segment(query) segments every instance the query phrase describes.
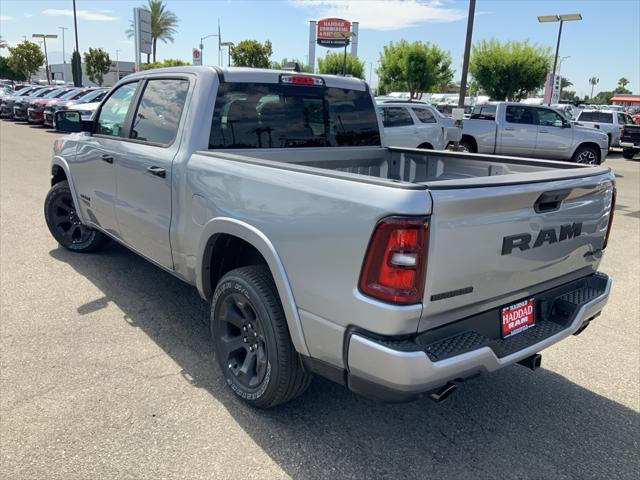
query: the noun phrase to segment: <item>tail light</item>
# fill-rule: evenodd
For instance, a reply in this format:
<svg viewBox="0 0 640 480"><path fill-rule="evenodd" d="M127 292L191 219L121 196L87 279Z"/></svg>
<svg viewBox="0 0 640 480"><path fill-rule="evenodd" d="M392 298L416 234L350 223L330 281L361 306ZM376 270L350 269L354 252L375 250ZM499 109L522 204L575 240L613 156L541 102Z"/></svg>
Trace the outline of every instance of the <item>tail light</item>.
<svg viewBox="0 0 640 480"><path fill-rule="evenodd" d="M624 127L621 127L620 130L620 138L623 139L625 134L625 130Z"/></svg>
<svg viewBox="0 0 640 480"><path fill-rule="evenodd" d="M362 293L381 300L398 304L421 303L424 291L427 254L428 222L427 218L403 217L389 217L379 222L371 239L364 262L360 278L359 287Z"/></svg>
<svg viewBox="0 0 640 480"><path fill-rule="evenodd" d="M610 213L605 237L602 249L603 251L607 246L611 230L613 221L616 202L616 198L617 194L615 187L612 194Z"/></svg>

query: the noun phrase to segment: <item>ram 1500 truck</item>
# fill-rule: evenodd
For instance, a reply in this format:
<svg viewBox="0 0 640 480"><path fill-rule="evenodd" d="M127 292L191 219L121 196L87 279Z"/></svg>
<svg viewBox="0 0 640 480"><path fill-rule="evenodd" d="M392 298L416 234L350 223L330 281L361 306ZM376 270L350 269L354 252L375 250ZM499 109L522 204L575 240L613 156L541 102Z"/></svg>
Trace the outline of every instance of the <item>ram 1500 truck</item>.
<svg viewBox="0 0 640 480"><path fill-rule="evenodd" d="M578 163L595 165L603 162L608 154L609 140L606 134L595 129L573 124L557 111L549 107L506 102L496 102L475 106L470 119L463 121L462 139L460 145L464 151L502 155L509 155L570 161Z"/></svg>
<svg viewBox="0 0 640 480"><path fill-rule="evenodd" d="M540 351L582 330L600 313L608 298L611 280L597 270L610 232L615 195L615 177L607 167L454 152L382 147L380 120L367 84L357 79L242 68L180 67L131 74L114 87L88 122L75 111L56 112L57 128L77 132L55 141L51 171L52 187L44 203L46 222L54 238L67 250L94 253L113 238L159 267L193 285L211 304L210 326L217 360L228 384L235 394L255 407L270 407L290 400L304 391L315 372L360 393L386 400L410 399L425 393L442 401L465 379L519 362L534 369L540 364Z"/></svg>

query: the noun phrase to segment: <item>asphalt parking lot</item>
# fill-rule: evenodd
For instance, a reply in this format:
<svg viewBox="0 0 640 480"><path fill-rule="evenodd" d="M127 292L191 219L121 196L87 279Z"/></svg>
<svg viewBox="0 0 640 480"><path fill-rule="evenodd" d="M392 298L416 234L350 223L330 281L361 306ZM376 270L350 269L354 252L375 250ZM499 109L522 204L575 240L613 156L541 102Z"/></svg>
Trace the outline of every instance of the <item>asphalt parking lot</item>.
<svg viewBox="0 0 640 480"><path fill-rule="evenodd" d="M601 269L615 278L612 297L602 316L580 335L552 347L543 353L543 368L534 373L517 365L464 384L448 402L439 405L427 400L389 406L362 398L319 378L303 397L272 411L254 411L233 398L215 364L207 326L208 307L195 290L115 244L99 255L79 255L62 250L48 233L43 216L43 199L49 187L49 165L52 143L59 134L6 120L0 122L0 261L1 283L0 336L0 477L10 479L158 479L399 478L492 479L504 478L563 479L638 478L640 430L640 161L626 161L616 152L606 161L618 177L618 203L612 235Z"/></svg>

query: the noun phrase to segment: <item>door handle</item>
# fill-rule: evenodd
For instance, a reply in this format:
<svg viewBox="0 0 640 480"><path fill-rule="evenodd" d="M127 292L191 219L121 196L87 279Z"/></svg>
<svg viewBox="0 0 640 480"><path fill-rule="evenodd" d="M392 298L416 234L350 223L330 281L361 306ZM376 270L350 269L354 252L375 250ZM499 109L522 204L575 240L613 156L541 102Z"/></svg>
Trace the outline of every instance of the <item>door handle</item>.
<svg viewBox="0 0 640 480"><path fill-rule="evenodd" d="M512 127L505 127L504 130L508 131L512 131L516 129Z"/></svg>
<svg viewBox="0 0 640 480"><path fill-rule="evenodd" d="M166 176L166 170L162 168L154 166L151 166L147 168L147 172L155 176L157 176L161 178L165 178Z"/></svg>
<svg viewBox="0 0 640 480"><path fill-rule="evenodd" d="M114 160L113 156L112 156L108 154L105 154L101 155L101 160L102 160L110 164L113 164Z"/></svg>

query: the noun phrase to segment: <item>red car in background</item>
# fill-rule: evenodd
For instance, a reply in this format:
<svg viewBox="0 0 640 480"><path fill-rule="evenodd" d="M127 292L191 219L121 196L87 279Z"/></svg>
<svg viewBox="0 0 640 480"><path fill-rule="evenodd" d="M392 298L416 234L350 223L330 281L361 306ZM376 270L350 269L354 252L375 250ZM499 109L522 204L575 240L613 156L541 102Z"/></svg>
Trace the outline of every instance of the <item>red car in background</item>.
<svg viewBox="0 0 640 480"><path fill-rule="evenodd" d="M44 109L49 103L72 91L76 90L75 86L67 88L61 88L43 98L33 100L28 104L27 111L27 122L35 124L42 124L44 121Z"/></svg>

